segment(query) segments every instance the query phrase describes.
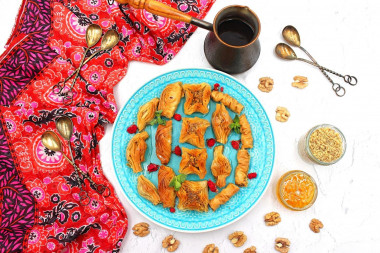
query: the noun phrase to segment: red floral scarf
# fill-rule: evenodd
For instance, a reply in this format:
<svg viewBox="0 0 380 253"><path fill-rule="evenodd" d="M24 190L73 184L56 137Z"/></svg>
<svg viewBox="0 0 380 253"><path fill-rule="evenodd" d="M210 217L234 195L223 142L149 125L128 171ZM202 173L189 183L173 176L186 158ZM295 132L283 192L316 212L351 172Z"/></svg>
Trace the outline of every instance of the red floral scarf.
<svg viewBox="0 0 380 253"><path fill-rule="evenodd" d="M195 30L193 26L154 15L143 10L135 10L126 5L119 5L112 0L23 0L14 30L7 44L7 49L0 58L0 252L118 252L127 229L128 221L124 210L108 181L104 176L101 167L98 143L104 134L104 124L113 123L117 114L113 88L126 74L129 61L136 60L159 64L164 64L172 59ZM100 196L86 181L85 188L91 199L90 205L82 206L79 202L79 189L72 166L63 159L62 153L46 149L41 142L41 135L47 130L55 131L55 120L62 116L69 116L74 123L74 132L71 141L76 164L97 183L110 186L112 194L108 197ZM52 92L53 85L67 77L78 67L86 47L85 34L87 26L92 23L99 24L104 32L109 29L116 29L120 35L120 41L115 48L99 54L82 69L74 91L74 103L70 106L63 106L62 97ZM203 18L215 0L162 0L167 4L198 18ZM63 152L68 153L68 147L64 145ZM98 44L89 54L99 48Z"/></svg>

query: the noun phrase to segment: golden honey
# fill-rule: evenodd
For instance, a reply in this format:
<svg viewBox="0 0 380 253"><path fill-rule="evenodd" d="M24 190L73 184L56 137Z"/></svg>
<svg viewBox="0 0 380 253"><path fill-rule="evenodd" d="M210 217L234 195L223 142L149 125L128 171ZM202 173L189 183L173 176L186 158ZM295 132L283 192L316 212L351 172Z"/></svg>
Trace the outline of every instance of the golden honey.
<svg viewBox="0 0 380 253"><path fill-rule="evenodd" d="M316 184L314 180L310 175L305 172L298 170L294 170L286 173L279 179L277 186L277 195L281 203L287 208L292 210L299 211L305 210L312 206L316 200L318 191Z"/></svg>

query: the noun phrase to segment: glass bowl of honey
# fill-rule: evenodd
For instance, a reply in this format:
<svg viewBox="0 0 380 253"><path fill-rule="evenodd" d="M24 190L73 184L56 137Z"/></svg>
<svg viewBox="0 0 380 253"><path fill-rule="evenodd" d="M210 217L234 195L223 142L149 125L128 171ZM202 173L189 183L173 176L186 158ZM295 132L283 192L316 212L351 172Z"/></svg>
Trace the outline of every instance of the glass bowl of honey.
<svg viewBox="0 0 380 253"><path fill-rule="evenodd" d="M314 179L310 175L303 171L298 170L294 170L286 173L279 179L277 186L277 194L278 198L283 205L287 208L296 211L301 211L305 210L309 208L313 205L316 200L318 193L317 185Z"/></svg>

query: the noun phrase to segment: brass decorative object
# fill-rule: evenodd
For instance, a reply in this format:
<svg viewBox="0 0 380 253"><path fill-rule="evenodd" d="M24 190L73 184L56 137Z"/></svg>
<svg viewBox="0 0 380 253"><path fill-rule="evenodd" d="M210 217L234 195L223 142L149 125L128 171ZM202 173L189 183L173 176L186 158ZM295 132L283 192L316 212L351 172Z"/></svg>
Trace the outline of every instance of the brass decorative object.
<svg viewBox="0 0 380 253"><path fill-rule="evenodd" d="M340 77L347 83L353 86L357 84L357 78L353 76L347 75L343 75L319 65L317 62L306 49L301 46L300 36L296 28L290 25L284 28L282 32L283 37L288 43L301 49L312 61L307 60L302 58L298 58L296 54L290 46L284 43L280 43L276 45L275 51L277 55L281 58L288 60L299 60L305 62L314 66L318 67L324 75L329 81L332 85L332 87L337 96L344 96L346 92L344 87L339 84L334 82L327 74L326 71Z"/></svg>
<svg viewBox="0 0 380 253"><path fill-rule="evenodd" d="M86 192L81 185L84 184L84 180L86 179L90 182L90 187L105 197L110 196L111 192L110 188L102 184L98 184L93 181L90 176L79 168L75 163L72 151L70 140L72 136L73 132L73 123L70 117L63 116L56 120L56 126L57 130L63 139L67 140L67 144L71 157L71 159L68 158L66 154L62 150L62 144L58 136L55 132L51 131L44 132L41 138L43 145L47 148L53 151L57 152L61 152L63 156L74 168L76 180L79 186L80 190L79 196L81 205L85 206L89 204L91 200Z"/></svg>
<svg viewBox="0 0 380 253"><path fill-rule="evenodd" d="M75 164L67 157L65 153L62 152L62 145L60 140L57 134L52 131L45 131L41 137L42 143L45 147L53 151L57 152L61 152L64 158L71 164L75 167ZM79 177L76 178L80 189L79 196L80 200L79 201L81 205L85 206L89 204L91 200L87 193L83 188L82 186L82 182L80 181Z"/></svg>
<svg viewBox="0 0 380 253"><path fill-rule="evenodd" d="M102 39L101 45L100 49L96 51L90 56L85 60L87 54L91 47L95 46L101 38L102 34L102 30L100 26L95 24L91 24L86 31L86 38L87 48L79 66L72 74L62 81L53 86L53 91L55 94L59 94L63 96L63 103L66 105L70 105L73 101L74 95L73 91L72 91L80 72L81 68L86 64L93 58L102 51L111 50L119 41L119 35L116 30L111 29L106 32ZM64 91L66 83L71 79L75 75L74 79L72 82L68 91Z"/></svg>
<svg viewBox="0 0 380 253"><path fill-rule="evenodd" d="M143 9L153 14L191 24L200 27L209 31L204 42L204 52L207 60L214 68L230 74L235 74L244 72L251 68L257 61L260 55L261 49L259 38L261 30L261 24L258 17L249 7L240 5L233 5L225 7L217 13L212 23L193 17L188 14L176 9L156 0L115 0L121 4L128 4L132 7L138 9Z"/></svg>
<svg viewBox="0 0 380 253"><path fill-rule="evenodd" d="M106 186L102 184L98 184L93 181L89 175L76 166L72 152L71 144L70 141L73 131L73 124L72 119L66 116L62 116L56 120L56 127L59 133L67 142L67 143L71 157L71 160L76 172L76 173L79 178L79 173L81 174L83 178L88 180L90 183L91 188L92 188L100 194L104 196L104 197L108 197L111 193L109 187Z"/></svg>

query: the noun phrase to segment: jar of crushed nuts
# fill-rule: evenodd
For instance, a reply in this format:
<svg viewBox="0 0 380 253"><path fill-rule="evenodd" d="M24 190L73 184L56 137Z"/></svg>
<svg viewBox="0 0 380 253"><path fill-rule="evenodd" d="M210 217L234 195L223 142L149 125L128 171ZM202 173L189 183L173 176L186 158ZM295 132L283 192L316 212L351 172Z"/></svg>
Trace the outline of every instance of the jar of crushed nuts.
<svg viewBox="0 0 380 253"><path fill-rule="evenodd" d="M344 136L342 132L337 128L331 125L327 124L322 124L314 127L301 139L299 145L299 149L301 156L305 157L310 160L320 165L325 165L325 166L333 164L337 162L342 158L345 153L346 147L346 141Z"/></svg>

